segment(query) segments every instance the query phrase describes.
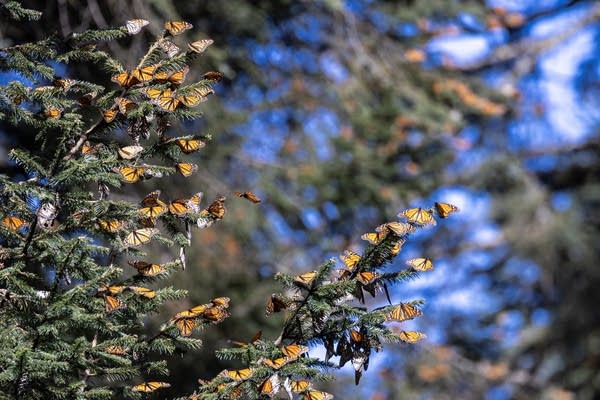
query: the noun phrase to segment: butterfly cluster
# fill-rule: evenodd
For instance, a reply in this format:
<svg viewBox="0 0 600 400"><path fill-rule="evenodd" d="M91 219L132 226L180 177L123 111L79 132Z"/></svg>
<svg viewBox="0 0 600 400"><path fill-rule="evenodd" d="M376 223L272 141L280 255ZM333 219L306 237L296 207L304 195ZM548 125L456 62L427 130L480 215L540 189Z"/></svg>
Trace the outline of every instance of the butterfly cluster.
<svg viewBox="0 0 600 400"><path fill-rule="evenodd" d="M179 312L172 317L168 322L169 325L174 325L178 330L180 335L184 337L190 336L194 330L199 326L202 320L214 323L220 323L229 316L228 310L230 299L226 297L220 297L212 300L209 303L198 305L189 309Z"/></svg>
<svg viewBox="0 0 600 400"><path fill-rule="evenodd" d="M407 268L394 272L383 272L383 267L391 262L400 252L403 244L410 234L422 227L436 224L434 216L445 218L459 209L448 203L436 203L431 209L417 208L408 209L397 215L405 221L390 221L361 236L369 244L362 254L347 249L339 257L343 268L334 269L335 263L326 264L322 268L293 276L278 273L278 279L289 288L288 292L272 294L267 301L266 314L270 315L277 312L285 311L294 316L297 323L288 325L284 331L286 337L305 338L312 336L307 332L318 332L326 349L325 362L335 356L339 357L338 368L349 362L354 367L356 384L360 379L362 372L367 370L372 350L378 351L382 346L381 329L389 334L386 339L409 343L414 343L426 337L422 332L388 329L385 324L403 322L421 316L420 301L392 304L387 286L403 279L408 279L415 274L433 269L432 259L423 257L406 260ZM375 298L378 292L385 292L389 305L373 309L371 315L376 315L377 323L364 311L354 308L358 316L364 315L364 319L360 317L352 318L316 311L324 308L317 305L327 293L337 293L332 299L335 305L355 300L366 305L365 291ZM339 326L347 327L340 331Z"/></svg>
<svg viewBox="0 0 600 400"><path fill-rule="evenodd" d="M267 342L262 342L259 337L253 339L248 343L235 342L238 346L242 346L244 351L262 352L266 356L258 357L251 367L240 369L225 369L210 381L200 380L199 392L192 395L190 400L201 393L216 393L221 398L239 398L249 387L259 396L265 396L272 398L278 395L283 388L291 399L298 394L304 399L323 400L328 400L333 398L332 394L314 389L310 380L295 377L289 368L292 364L311 360L306 356L309 350L307 346L294 343L279 347L274 347Z"/></svg>

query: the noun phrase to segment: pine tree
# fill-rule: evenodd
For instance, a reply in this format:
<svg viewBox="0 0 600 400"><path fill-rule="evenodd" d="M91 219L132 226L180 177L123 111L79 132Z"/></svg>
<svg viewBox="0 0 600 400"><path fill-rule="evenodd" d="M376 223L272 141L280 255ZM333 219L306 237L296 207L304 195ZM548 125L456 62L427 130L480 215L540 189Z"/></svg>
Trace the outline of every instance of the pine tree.
<svg viewBox="0 0 600 400"><path fill-rule="evenodd" d="M156 290L146 287L185 267L184 246L189 244L189 222L210 224L215 218L213 209L200 210L201 193L166 204L156 190L141 199L141 205L114 198L111 192L124 186L178 172L188 177L197 167L187 157L206 143L195 134L168 139L166 132L172 121L200 117L198 105L207 98L220 75L210 71L201 82L183 85L188 67L211 41L190 42L186 51L180 51L171 40L189 26L173 22L152 45L134 70L128 71L107 53L94 49L98 42L125 38L140 31L147 22L136 19L119 28L74 33L64 41L53 35L41 42L17 45L2 50L1 69L20 73L26 80L9 82L0 92L0 119L21 128L27 127L37 132L38 151L12 150L9 157L24 170L28 178L17 182L1 175L1 228L2 346L3 369L0 384L3 394L19 399L107 398L144 396L138 394L169 386L164 379L168 372L162 355L201 347L201 340L188 337L192 330L227 318L228 299L222 297L173 316L151 337L142 332L144 317L157 311L164 302L183 298L186 293L167 286ZM108 74L119 87L116 91L94 82L57 76L56 66L87 62L99 75ZM149 242L181 247L179 258L163 264L147 260L144 248ZM2 11L14 19L38 18L40 14L21 8L17 2L2 3ZM97 184L97 194L89 190Z"/></svg>
<svg viewBox="0 0 600 400"><path fill-rule="evenodd" d="M169 385L165 355L199 349L202 340L190 337L198 329L224 321L230 314L230 298L218 297L175 314L150 335L143 329L146 316L156 313L165 302L184 298L187 292L170 287L152 289L147 286L186 268L185 248L190 245L193 229L207 229L226 216L225 196L220 196L202 209L202 192L190 193L188 198L163 200L159 189L134 202L123 199L132 183L157 180L178 173L188 178L199 168L188 158L209 143L211 136L197 134L169 137L173 125L202 116L198 106L213 93L212 86L222 78L220 72L207 71L200 82L184 83L190 67L213 40L203 39L187 43L184 51L174 42L193 25L182 21L167 21L162 32L132 70L97 47L98 43L126 38L140 32L148 22L138 18L119 28L90 30L61 38L53 34L43 41L12 46L0 52L0 70L18 72L24 79L11 81L0 90L0 121L17 128L34 130L39 147L35 150L13 149L9 156L25 172L22 181L0 175L0 296L0 355L3 360L0 387L5 397L19 399L86 399L141 398ZM428 258L409 259L409 268L398 271L382 271L388 262L400 252L403 243L413 230L435 223L434 214L445 218L457 208L440 202L430 209L413 208L398 215L408 222L391 221L362 236L371 244L362 255L347 250L341 257L343 268L336 270L334 259L303 275L276 275L285 290L269 297L266 314L283 311L288 314L279 338L272 340L257 338L219 352L219 357L241 359L246 368L224 371L210 381L204 381L188 398L254 398L275 396L283 386L291 398L297 393L303 399L330 399L331 395L313 388L312 381L329 377L327 369L340 368L350 361L355 371L356 384L367 369L371 352L381 350L383 342L416 342L425 336L421 333L390 328L387 323L420 317L420 300L392 305L387 286L412 278L434 267ZM85 63L100 76L110 76L112 85L59 76L58 70L72 63ZM16 0L0 3L1 13L14 21L39 18L39 13L22 8ZM151 244L179 248L177 256L168 262L151 261L148 254ZM368 310L365 304L365 291L374 297L380 292L386 293L389 305ZM310 346L321 344L327 351L325 361L305 356ZM259 201L251 192L237 194L254 202ZM333 355L341 357L338 365L328 362Z"/></svg>

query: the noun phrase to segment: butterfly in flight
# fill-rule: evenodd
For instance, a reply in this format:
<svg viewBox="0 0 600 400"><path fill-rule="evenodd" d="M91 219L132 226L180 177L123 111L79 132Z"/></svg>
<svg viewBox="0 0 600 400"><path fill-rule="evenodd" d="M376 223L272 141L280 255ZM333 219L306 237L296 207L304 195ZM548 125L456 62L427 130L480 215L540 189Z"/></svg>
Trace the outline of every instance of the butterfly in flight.
<svg viewBox="0 0 600 400"><path fill-rule="evenodd" d="M254 193L250 191L240 192L237 191L233 193L236 197L244 198L255 204L260 203L261 199L257 197Z"/></svg>
<svg viewBox="0 0 600 400"><path fill-rule="evenodd" d="M140 32L142 28L149 24L149 21L139 18L135 19L127 20L125 26L129 34L132 35L136 34Z"/></svg>
<svg viewBox="0 0 600 400"><path fill-rule="evenodd" d="M408 209L397 215L400 217L406 217L409 222L414 223L421 225L436 225L436 222L431 212L420 207L418 208L414 208Z"/></svg>
<svg viewBox="0 0 600 400"><path fill-rule="evenodd" d="M188 44L188 49L191 51L199 54L204 52L208 47L214 43L215 42L211 39L204 39L189 43Z"/></svg>
<svg viewBox="0 0 600 400"><path fill-rule="evenodd" d="M446 218L451 214L459 211L458 207L448 203L439 202L435 202L434 205L438 215L442 218Z"/></svg>
<svg viewBox="0 0 600 400"><path fill-rule="evenodd" d="M188 30L194 27L193 26L193 25L187 22L183 21L166 21L164 25L165 29L167 30L170 35L175 36L179 35Z"/></svg>
<svg viewBox="0 0 600 400"><path fill-rule="evenodd" d="M413 268L414 270L423 272L434 269L433 268L433 263L431 259L427 258L413 258L415 259L410 259L406 261L406 264Z"/></svg>

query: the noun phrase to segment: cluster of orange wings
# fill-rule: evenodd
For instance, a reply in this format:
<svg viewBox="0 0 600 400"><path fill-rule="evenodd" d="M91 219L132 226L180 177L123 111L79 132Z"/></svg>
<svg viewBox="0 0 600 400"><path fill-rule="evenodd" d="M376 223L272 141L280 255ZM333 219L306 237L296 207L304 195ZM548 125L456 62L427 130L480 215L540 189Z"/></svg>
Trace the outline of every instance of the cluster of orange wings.
<svg viewBox="0 0 600 400"><path fill-rule="evenodd" d="M115 285L107 286L105 285L98 288L97 295L103 298L106 312L111 312L126 307L126 303L121 300L118 296L125 290L129 290L140 296L150 299L154 298L156 296L156 292L147 288L136 286L127 286Z"/></svg>
<svg viewBox="0 0 600 400"><path fill-rule="evenodd" d="M187 65L175 70L171 69L163 62L155 64L141 66L129 71L122 71L112 75L111 80L123 88L127 89L137 85L153 85L142 90L151 103L159 107L162 111L173 112L181 105L188 107L194 107L206 100L209 95L214 93L209 85L200 83L190 88L180 91L176 88L184 82L189 70ZM157 40L156 45L165 51L169 58L173 58L180 52L180 48L168 38L180 35L194 25L184 21L167 21L164 26L165 31L162 37ZM114 106L102 112L104 120L108 123L112 122L119 113L126 115L138 106L131 98L117 97ZM204 39L186 44L189 52L199 54L203 52L214 42L210 39ZM129 34L138 34L143 27L149 24L148 20L140 19L134 19L126 22L125 28ZM220 72L210 71L201 76L204 80L213 82L222 80L223 76ZM51 118L58 118L57 117L47 116Z"/></svg>
<svg viewBox="0 0 600 400"><path fill-rule="evenodd" d="M281 357L273 359L260 359L259 363L268 367L273 370L272 374L261 382L257 387L258 392L262 395L272 397L276 396L283 386L291 398L294 393L301 394L303 399L320 400L328 400L333 399L332 395L328 393L312 389L310 381L306 380L292 380L288 376L282 384L279 374L282 367L296 360L308 351L308 347L303 345L295 344L290 344L281 348ZM251 367L237 370L224 370L217 377L231 380L231 383L219 383L216 387L216 392L221 392L227 389L231 389L231 394L230 398L239 398L242 394L241 389L238 387L239 383L251 379L254 375L256 368ZM211 383L211 381L199 381L203 386ZM193 394L189 399L197 399L197 395ZM254 344L257 340L251 342Z"/></svg>
<svg viewBox="0 0 600 400"><path fill-rule="evenodd" d="M383 224L377 227L374 232L364 234L361 238L367 241L372 245L378 245L391 236L390 256L395 257L399 252L406 236L415 231L416 227L428 225L435 225L434 212L441 218L446 218L451 214L458 211L457 207L448 203L436 203L432 209L414 208L403 211L397 216L406 218L407 222L394 221ZM327 350L326 360L335 355L340 356L339 367L343 366L346 362L351 361L355 371L355 379L358 384L362 371L368 368L369 355L372 347L379 347L378 338L370 338L362 330L349 329L346 335L336 339L332 338L324 344ZM380 279L381 275L376 272L362 269L368 265L361 265L362 256L348 249L339 256L345 268L338 270L338 280L356 279L357 289L354 294L360 301L364 303L363 289L375 296L376 290L381 288ZM385 306L382 316L384 320L389 321L401 322L421 316L422 312L414 305L409 303L401 303L390 308ZM310 271L293 277L294 284L303 289L312 289L318 271ZM273 293L267 302L266 315L280 311L289 307L287 300ZM418 271L427 271L433 269L432 260L427 258L412 258L405 263L412 269ZM398 339L407 343L414 343L426 337L422 332L398 330L397 335ZM271 377L263 382L265 390L260 393L271 394L270 390L280 384L277 378ZM264 364L276 369L280 368L287 363L287 359L283 357L273 360L263 360ZM335 340L339 341L335 347ZM311 398L309 394L304 398Z"/></svg>
<svg viewBox="0 0 600 400"><path fill-rule="evenodd" d="M161 174L144 165L127 165L115 168L115 172L119 174L122 180L127 183L135 183L141 179L145 179L161 175ZM190 154L204 147L206 143L199 138L191 137L180 137L163 140L162 144L174 144L185 154ZM117 153L119 157L125 160L131 160L135 158L144 151L144 147L139 145L130 145L118 149ZM188 177L198 170L197 164L186 162L179 162L174 165L176 169L183 177ZM83 156L93 156L98 153L103 146L101 143L91 144L88 140L82 145L81 152Z"/></svg>
<svg viewBox="0 0 600 400"><path fill-rule="evenodd" d="M198 318L203 318L214 323L218 323L221 322L229 316L228 310L230 299L227 297L219 297L212 300L208 303L199 305L180 312L176 314L169 320L169 324L175 324L181 336L190 336L195 328L199 325Z"/></svg>
<svg viewBox="0 0 600 400"><path fill-rule="evenodd" d="M22 228L23 227L27 225L27 221L17 216L7 216L3 217L0 223L3 227L9 230L9 231L16 232Z"/></svg>

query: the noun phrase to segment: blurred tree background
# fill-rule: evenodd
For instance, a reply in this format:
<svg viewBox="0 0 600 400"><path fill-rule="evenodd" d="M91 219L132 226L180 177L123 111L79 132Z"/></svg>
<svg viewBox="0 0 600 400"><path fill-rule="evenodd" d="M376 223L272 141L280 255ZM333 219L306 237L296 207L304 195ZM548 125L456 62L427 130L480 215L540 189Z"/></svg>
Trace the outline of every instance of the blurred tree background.
<svg viewBox="0 0 600 400"><path fill-rule="evenodd" d="M171 197L185 197L202 190L210 202L217 193L227 194L227 218L196 236L188 270L176 277L175 286L190 289L190 303L199 304L214 296L231 296L233 317L205 338L205 352L171 360L173 395L189 392L197 378L209 378L231 364L214 360L213 349L232 345L226 340L248 340L260 328L269 339L278 336L279 316L264 317L264 303L274 289L271 277L277 271L303 271L347 249L361 249L360 234L394 217L400 209L440 201L452 202L463 210L455 220L421 234L403 250L397 262L423 254L436 260L436 270L391 296L396 300L425 297L425 317L413 323L429 335L428 343L396 353L390 348L375 359L356 392L341 376L329 390L342 398L399 399L425 398L506 399L512 398L591 399L600 391L600 316L595 307L599 304L600 196L599 170L600 6L595 1L435 1L332 0L322 1L142 1L59 0L42 2L24 1L25 5L44 12L42 21L12 30L0 26L0 47L43 38L51 31L63 36L88 28L121 25L129 18L150 19L149 32L158 33L166 19L185 19L199 32L215 41L192 74L195 79L211 68L226 75L207 105L203 124L175 127L181 131L211 133L214 139L201 154L200 170L192 184L158 187ZM0 137L0 172L15 176L22 172L5 157L11 147L32 145L33 132L4 131ZM141 54L146 39L140 34L109 49L126 64ZM257 208L230 194L237 190L253 190L264 200ZM151 182L138 185L141 195L158 188ZM86 69L65 71L69 76L86 78ZM175 303L165 316L182 307Z"/></svg>

